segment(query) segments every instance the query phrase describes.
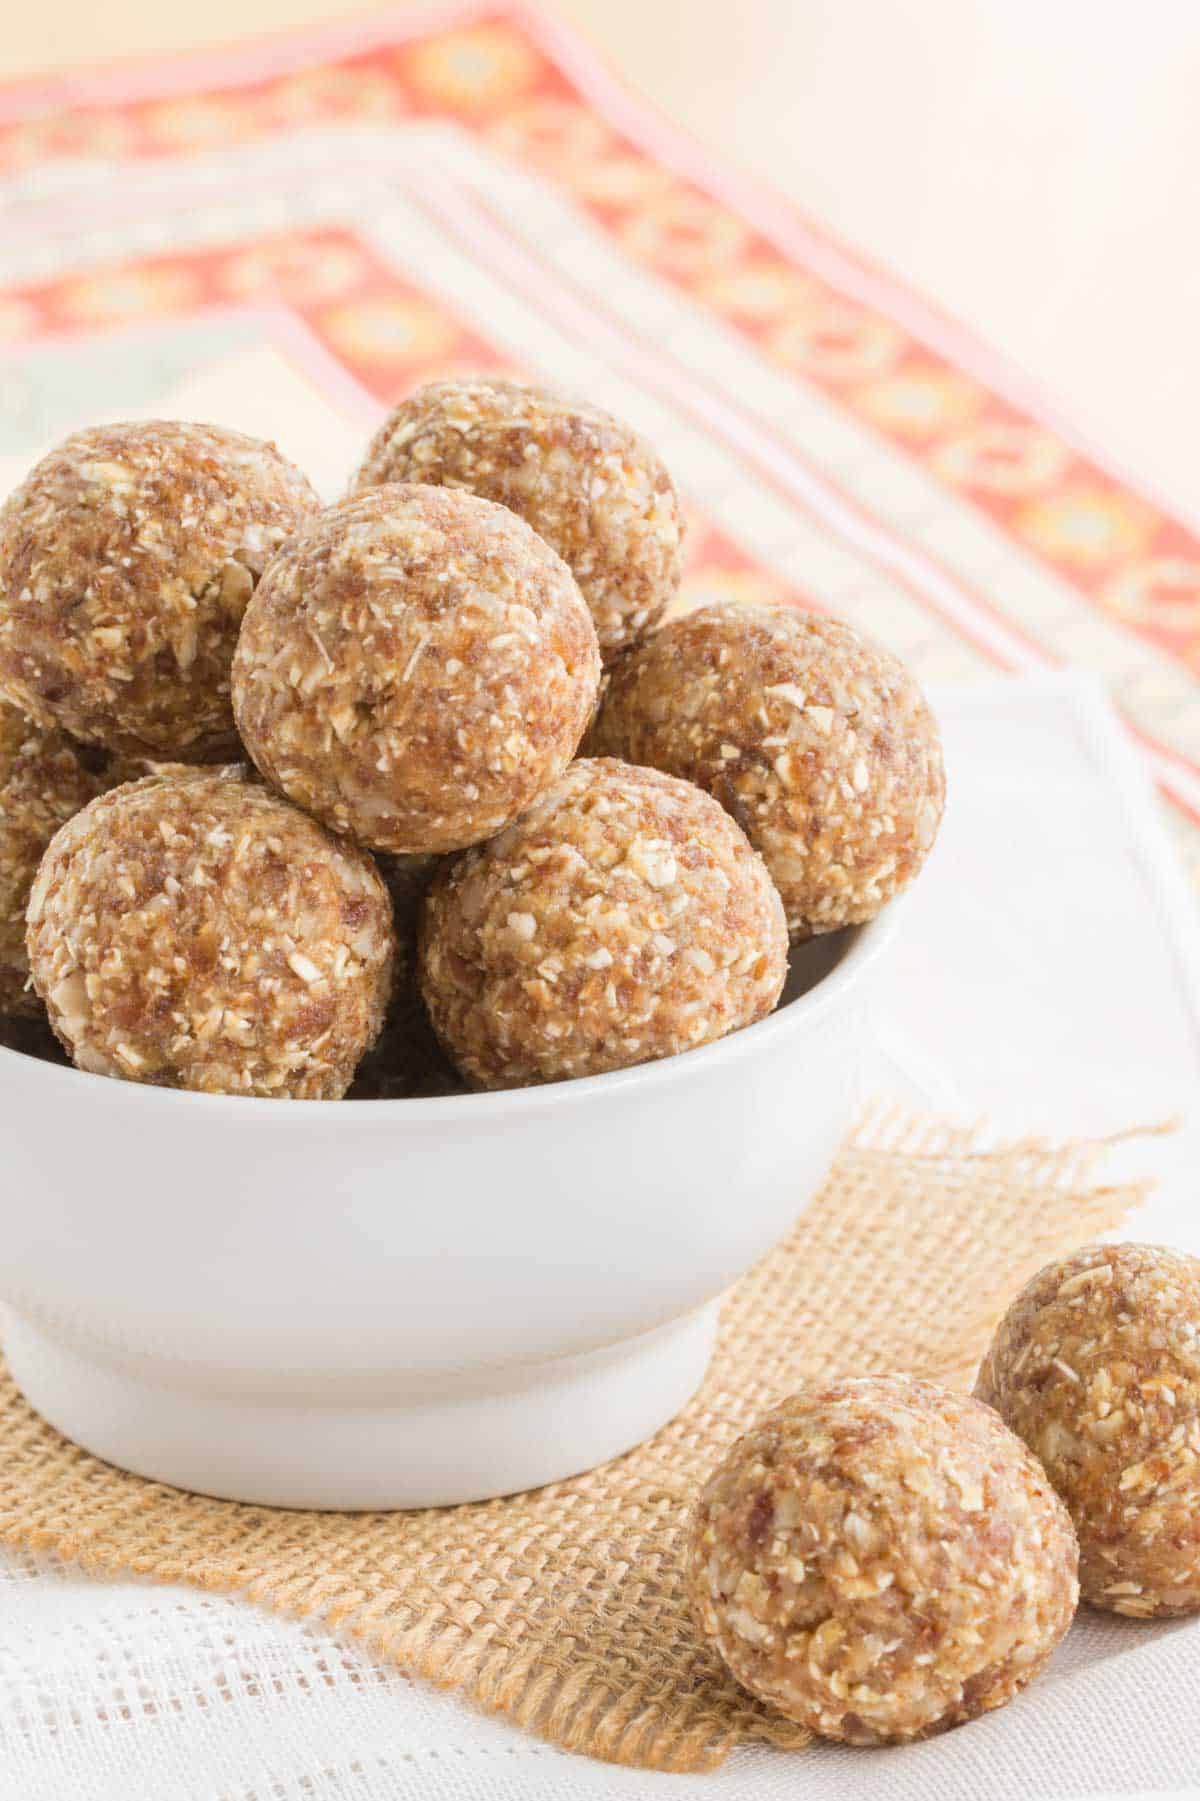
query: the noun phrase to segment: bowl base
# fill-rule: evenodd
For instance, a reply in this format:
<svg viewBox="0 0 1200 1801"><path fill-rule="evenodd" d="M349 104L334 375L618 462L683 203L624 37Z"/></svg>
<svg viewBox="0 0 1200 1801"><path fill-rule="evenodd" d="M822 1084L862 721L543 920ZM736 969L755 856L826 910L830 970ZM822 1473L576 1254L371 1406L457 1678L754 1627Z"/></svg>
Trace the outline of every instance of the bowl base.
<svg viewBox="0 0 1200 1801"><path fill-rule="evenodd" d="M31 1406L59 1431L93 1454L129 1471L179 1488L245 1503L291 1508L372 1511L456 1504L522 1491L577 1474L632 1448L670 1420L698 1388L713 1350L719 1303L713 1302L650 1333L590 1354L443 1380L436 1392L413 1392L355 1407L342 1397L280 1400L239 1393L235 1376L221 1393L209 1371L192 1387L187 1366L148 1358L111 1361L94 1357L29 1317L4 1309L3 1342L14 1379Z"/></svg>

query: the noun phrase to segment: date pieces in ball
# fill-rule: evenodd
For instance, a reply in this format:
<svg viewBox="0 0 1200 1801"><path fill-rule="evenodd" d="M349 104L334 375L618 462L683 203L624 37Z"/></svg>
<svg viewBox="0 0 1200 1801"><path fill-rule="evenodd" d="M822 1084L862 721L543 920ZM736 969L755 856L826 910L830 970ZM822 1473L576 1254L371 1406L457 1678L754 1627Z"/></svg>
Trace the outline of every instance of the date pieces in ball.
<svg viewBox="0 0 1200 1801"><path fill-rule="evenodd" d="M1096 1607L1141 1618L1200 1612L1200 1260L1149 1244L1091 1245L1043 1270L1028 1283L1008 1309L981 1367L976 1391L1038 1455L1072 1515L1080 1546L1083 1596Z"/></svg>
<svg viewBox="0 0 1200 1801"><path fill-rule="evenodd" d="M488 500L452 489L392 484L343 501L296 535L270 566L247 611L234 666L234 698L239 728L256 765L277 788L335 830L377 851L406 854L454 851L489 838L509 824L570 762L592 715L600 681L600 655L590 616L568 567L521 518Z"/></svg>
<svg viewBox="0 0 1200 1801"><path fill-rule="evenodd" d="M596 1074L694 1049L767 1015L777 1003L786 972L787 941L781 903L760 858L728 815L697 788L668 776L606 760L579 760L503 834L450 863L435 879L426 903L419 954L422 991L439 1039L462 1074L477 1088L508 1088Z"/></svg>
<svg viewBox="0 0 1200 1801"><path fill-rule="evenodd" d="M104 759L72 741L58 729L32 721L0 702L0 1016L42 1017L41 1003L29 987L29 967L25 943L27 902L42 857L57 829L112 783L105 776Z"/></svg>
<svg viewBox="0 0 1200 1801"><path fill-rule="evenodd" d="M689 1544L688 1579L696 1618L736 1678L757 1697L821 1736L859 1745L907 1741L955 1726L1006 1703L1038 1673L1069 1625L1077 1603L1077 1549L1069 1517L1035 1458L988 1407L925 1382L886 1375L836 1382L792 1396L735 1444L700 1495Z"/></svg>
<svg viewBox="0 0 1200 1801"><path fill-rule="evenodd" d="M843 623L780 606L721 603L702 608L662 627L616 666L588 749L666 771L696 783L722 802L763 856L782 895L792 935L800 939L871 919L916 877L933 844L942 814L945 784L940 741L934 718L914 678L893 656Z"/></svg>
<svg viewBox="0 0 1200 1801"><path fill-rule="evenodd" d="M468 490L518 512L569 565L592 614L606 663L656 625L680 585L683 523L675 486L657 455L636 433L604 411L544 388L479 377L425 385L394 409L373 440L357 478L359 490L394 480L441 485Z"/></svg>
<svg viewBox="0 0 1200 1801"><path fill-rule="evenodd" d="M170 421L99 426L71 436L39 463L0 510L0 693L23 712L93 745L131 756L209 762L238 753L230 701L230 666L245 606L268 559L320 503L305 477L270 444L216 427Z"/></svg>
<svg viewBox="0 0 1200 1801"><path fill-rule="evenodd" d="M314 1099L340 1099L381 1028L392 982L393 934L391 902L371 859L234 769L152 777L112 791L77 814L53 839L39 870L29 908L28 947L33 977L56 1032L80 1069L134 1081L215 1093Z"/></svg>

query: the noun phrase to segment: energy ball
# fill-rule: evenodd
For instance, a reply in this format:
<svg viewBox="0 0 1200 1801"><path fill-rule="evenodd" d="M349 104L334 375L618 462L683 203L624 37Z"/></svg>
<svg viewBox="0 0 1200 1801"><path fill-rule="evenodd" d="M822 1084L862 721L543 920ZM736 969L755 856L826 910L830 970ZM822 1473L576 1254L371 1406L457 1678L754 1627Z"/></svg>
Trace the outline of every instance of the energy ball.
<svg viewBox="0 0 1200 1801"><path fill-rule="evenodd" d="M338 1100L350 1086L357 1064L379 1034L391 988L393 949L391 902L372 861L234 769L145 778L95 800L57 833L41 866L29 906L28 946L34 981L56 1032L81 1070L147 1083L214 1093Z"/></svg>
<svg viewBox="0 0 1200 1801"><path fill-rule="evenodd" d="M587 608L566 565L521 518L494 503L450 489L396 484L353 497L328 510L294 537L272 562L247 609L233 669L234 706L243 739L257 766L274 785L329 826L378 851L409 854L461 849L500 832L570 762L593 713L600 679L600 654Z"/></svg>
<svg viewBox="0 0 1200 1801"><path fill-rule="evenodd" d="M360 491L390 481L422 482L469 490L518 512L567 562L590 608L606 663L653 627L680 586L683 525L678 497L669 474L645 440L607 413L544 388L485 378L432 383L419 389L393 411L374 437L355 482Z"/></svg>
<svg viewBox="0 0 1200 1801"><path fill-rule="evenodd" d="M787 968L787 937L780 900L760 859L729 816L698 788L659 773L606 760L579 760L500 837L454 861L436 877L426 902L419 946L420 984L435 1030L456 1067L476 1088L499 1089L590 1075L670 1056L713 1041L772 1012L781 992Z"/></svg>
<svg viewBox="0 0 1200 1801"><path fill-rule="evenodd" d="M1168 1616L1200 1611L1200 1261L1150 1244L1091 1245L1039 1272L1016 1297L999 1327L979 1373L976 1394L992 1405L1039 1457L1072 1516L1080 1544L1082 1593L1093 1606L1136 1617Z"/></svg>
<svg viewBox="0 0 1200 1801"><path fill-rule="evenodd" d="M221 428L173 422L102 425L70 436L38 465L0 510L0 692L24 711L89 743L131 755L209 762L237 752L228 686L230 665L244 608L270 555L320 503L305 477L271 445Z"/></svg>
<svg viewBox="0 0 1200 1801"><path fill-rule="evenodd" d="M670 622L617 664L588 749L668 771L696 783L722 802L761 853L782 895L792 936L801 939L871 919L916 877L934 841L943 809L945 784L938 726L916 682L896 658L842 623L780 606L717 603Z"/></svg>
<svg viewBox="0 0 1200 1801"><path fill-rule="evenodd" d="M688 1548L688 1583L697 1620L738 1680L756 1696L821 1736L860 1745L906 1741L950 1728L1006 1703L1038 1673L1069 1626L1077 1601L1077 1549L1069 1518L1036 1460L989 1408L923 1381L884 1376L834 1382L792 1396L735 1444L700 1495Z"/></svg>
<svg viewBox="0 0 1200 1801"><path fill-rule="evenodd" d="M44 852L60 826L111 784L103 775L103 759L94 757L57 729L37 724L0 702L0 1017L18 1015L35 1020L43 1016L41 1004L29 987L29 967L25 944L25 917L30 891Z"/></svg>

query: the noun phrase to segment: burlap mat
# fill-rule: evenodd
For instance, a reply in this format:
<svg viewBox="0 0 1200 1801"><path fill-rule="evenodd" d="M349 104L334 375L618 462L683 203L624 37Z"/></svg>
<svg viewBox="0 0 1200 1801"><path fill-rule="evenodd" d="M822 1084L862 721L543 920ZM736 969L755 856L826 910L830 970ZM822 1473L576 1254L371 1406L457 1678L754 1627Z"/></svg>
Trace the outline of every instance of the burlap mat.
<svg viewBox="0 0 1200 1801"><path fill-rule="evenodd" d="M736 1743L753 1739L799 1748L807 1734L758 1706L729 1679L691 1627L680 1578L680 1547L687 1506L703 1476L733 1438L780 1396L814 1376L900 1369L965 1384L1008 1296L1040 1264L1116 1224L1141 1191L1090 1185L1099 1145L1023 1145L984 1152L972 1133L886 1118L868 1122L842 1150L819 1195L788 1239L738 1285L725 1309L718 1353L702 1392L675 1422L638 1450L584 1477L505 1501L413 1514L345 1515L296 1513L213 1502L120 1473L65 1441L31 1412L6 1376L0 1389L0 1536L8 1544L53 1551L103 1573L129 1571L241 1595L260 1604L339 1627L412 1672L457 1688L558 1744L602 1758L659 1769L694 1771L714 1767Z"/></svg>

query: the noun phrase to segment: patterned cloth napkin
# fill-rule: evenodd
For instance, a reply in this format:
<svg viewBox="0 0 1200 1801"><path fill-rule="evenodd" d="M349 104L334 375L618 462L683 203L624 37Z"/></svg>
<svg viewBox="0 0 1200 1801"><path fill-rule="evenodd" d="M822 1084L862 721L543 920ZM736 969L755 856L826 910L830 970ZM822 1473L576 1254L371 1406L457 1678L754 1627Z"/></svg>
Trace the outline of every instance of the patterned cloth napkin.
<svg viewBox="0 0 1200 1801"><path fill-rule="evenodd" d="M685 607L711 595L779 595L836 612L884 638L929 682L967 680L987 671L1085 666L1101 674L1155 771L1190 855L1200 846L1200 699L1193 679L1200 543L1189 527L1082 445L1002 359L783 203L731 174L624 92L577 42L527 6L468 2L339 25L260 47L38 81L0 91L0 481L15 480L47 441L85 420L183 408L280 439L331 492L339 488L383 406L422 380L470 369L513 370L577 389L646 430L678 477L692 513Z"/></svg>

